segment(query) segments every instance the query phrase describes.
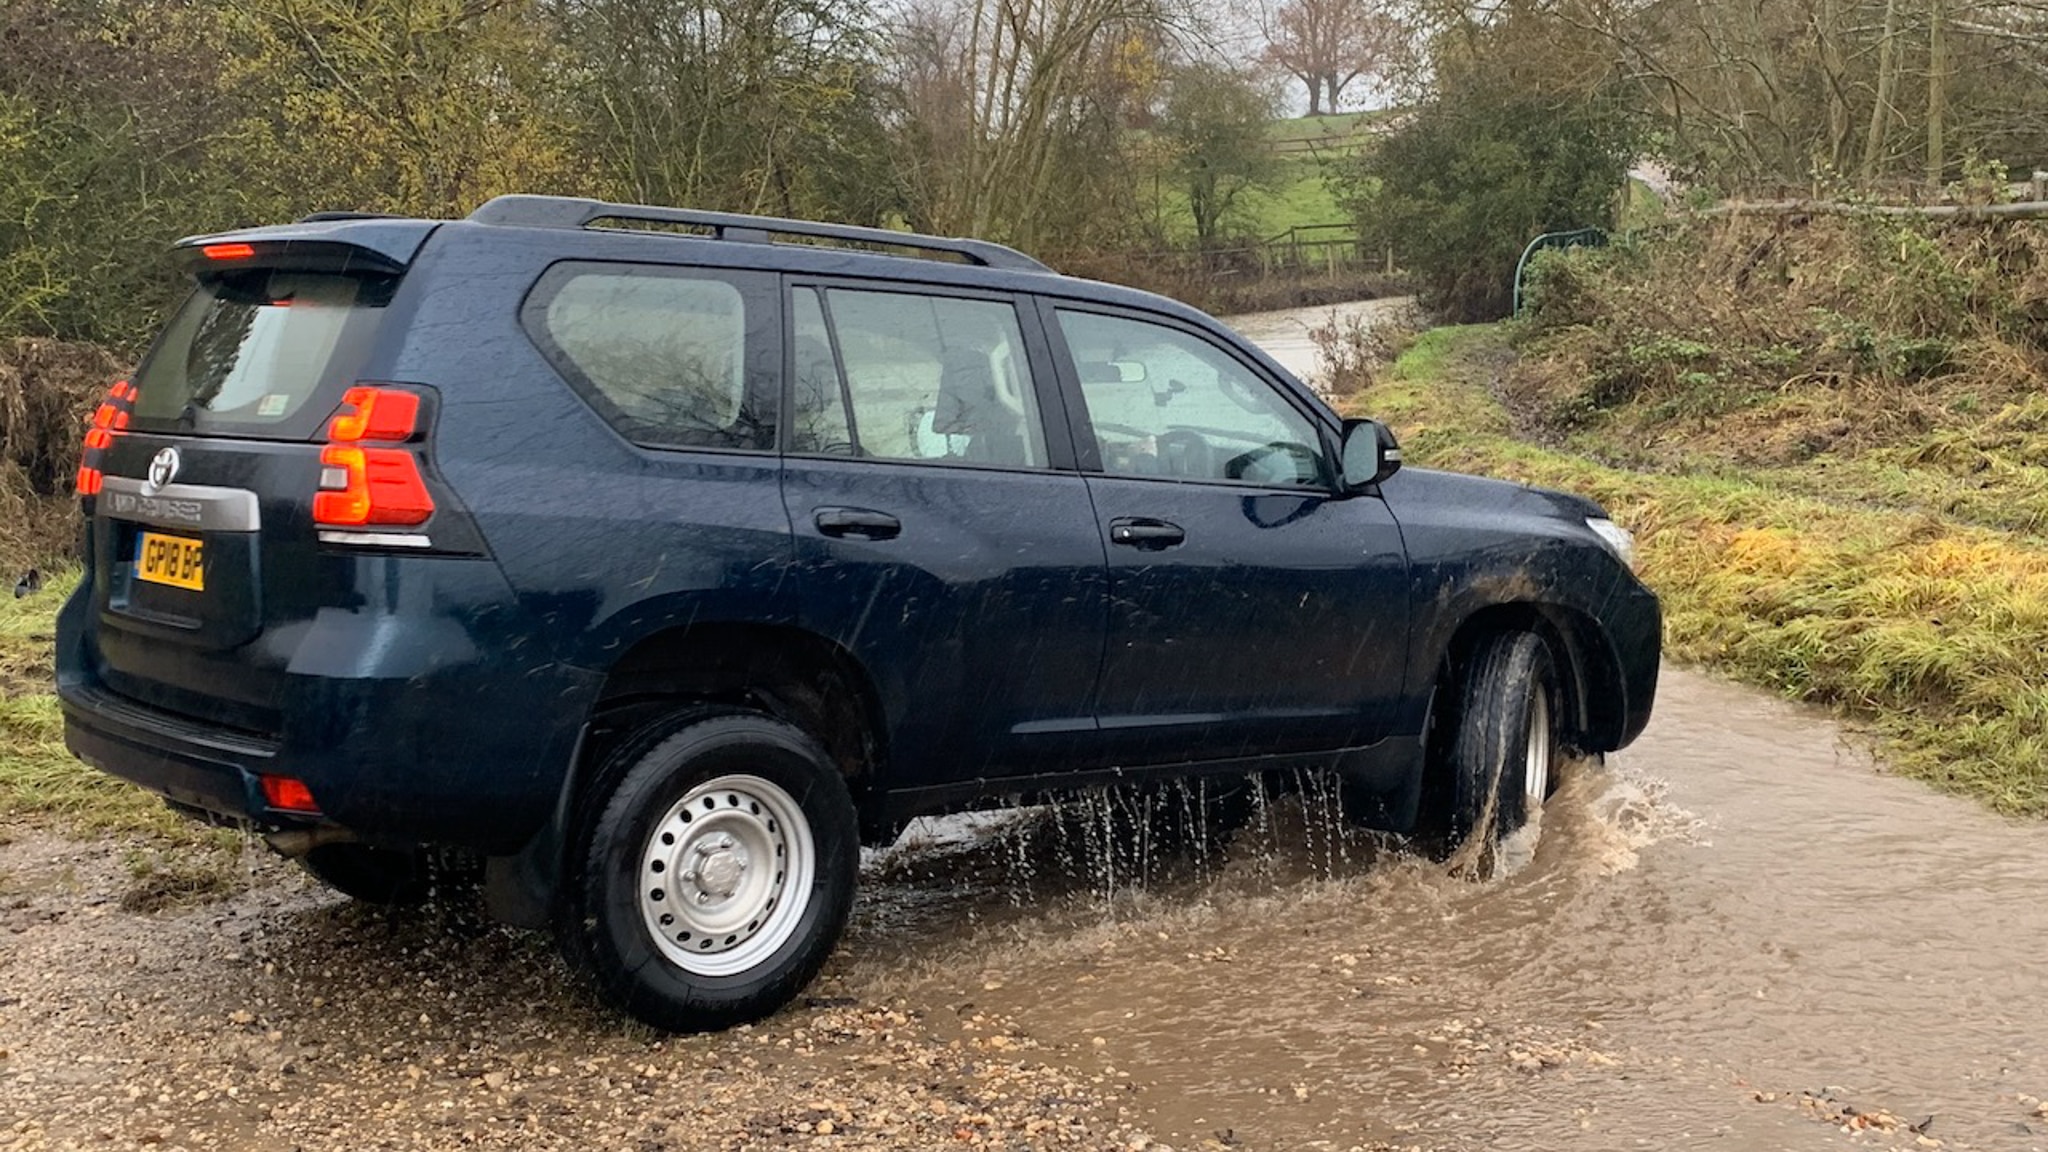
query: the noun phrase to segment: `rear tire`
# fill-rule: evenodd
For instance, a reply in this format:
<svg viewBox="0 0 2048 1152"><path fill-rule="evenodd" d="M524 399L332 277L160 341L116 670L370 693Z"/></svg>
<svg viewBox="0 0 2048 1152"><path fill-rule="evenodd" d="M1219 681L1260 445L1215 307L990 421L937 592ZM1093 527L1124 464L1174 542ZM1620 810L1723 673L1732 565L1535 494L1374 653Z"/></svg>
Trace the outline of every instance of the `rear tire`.
<svg viewBox="0 0 2048 1152"><path fill-rule="evenodd" d="M1491 637L1480 646L1469 663L1448 761L1451 777L1450 840L1460 848L1487 849L1528 822L1555 788L1558 745L1558 700L1553 660L1542 638L1531 632L1514 632Z"/></svg>
<svg viewBox="0 0 2048 1152"><path fill-rule="evenodd" d="M692 711L653 724L608 756L571 849L558 936L565 954L607 1004L659 1029L681 1032L719 1029L765 1017L795 997L819 972L844 928L852 903L858 866L858 821L846 784L824 750L799 728L760 713Z"/></svg>

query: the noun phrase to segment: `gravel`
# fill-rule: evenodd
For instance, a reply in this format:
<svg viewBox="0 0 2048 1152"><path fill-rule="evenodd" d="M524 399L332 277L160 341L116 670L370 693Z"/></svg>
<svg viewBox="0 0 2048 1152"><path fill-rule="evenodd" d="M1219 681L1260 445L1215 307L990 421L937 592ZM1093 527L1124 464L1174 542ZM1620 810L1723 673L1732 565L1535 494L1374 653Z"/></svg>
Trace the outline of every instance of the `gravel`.
<svg viewBox="0 0 2048 1152"><path fill-rule="evenodd" d="M119 843L83 843L38 830L14 830L0 849L0 1149L609 1148L645 1150L774 1147L864 1148L1157 1149L1123 1080L1089 1057L1087 1041L1044 1043L948 994L947 981L890 981L887 966L841 953L802 1003L761 1024L711 1036L668 1038L627 1023L583 1000L544 937L491 926L463 904L395 914L351 904L302 880L294 869L251 848L230 896L149 911Z"/></svg>

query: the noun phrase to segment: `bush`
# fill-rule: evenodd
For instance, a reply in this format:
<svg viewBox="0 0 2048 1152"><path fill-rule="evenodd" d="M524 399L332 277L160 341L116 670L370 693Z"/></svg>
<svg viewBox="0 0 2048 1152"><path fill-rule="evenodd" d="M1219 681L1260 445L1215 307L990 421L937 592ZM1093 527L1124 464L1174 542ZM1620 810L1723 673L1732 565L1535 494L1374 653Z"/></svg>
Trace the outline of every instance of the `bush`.
<svg viewBox="0 0 2048 1152"><path fill-rule="evenodd" d="M1500 318L1511 310L1514 271L1525 245L1541 233L1610 225L1634 146L1633 120L1620 102L1598 95L1558 99L1478 81L1452 86L1422 105L1379 146L1338 168L1335 181L1341 199L1356 218L1368 251L1391 245L1418 281L1422 305L1448 319L1466 321Z"/></svg>
<svg viewBox="0 0 2048 1152"><path fill-rule="evenodd" d="M2003 445L2000 421L2048 388L2048 343L2041 320L2048 300L2048 226L2025 222L1937 225L1912 219L1826 217L1696 219L1639 242L1538 257L1516 338L1527 356L1507 387L1512 402L1547 419L1556 431L1597 430L1604 444L1634 444L1675 467L1715 461L1786 467L1819 457L1876 459L1907 468L1940 468L1986 492L2039 471L2041 460ZM1978 445L1985 450L1930 458L1923 451L1932 435Z"/></svg>
<svg viewBox="0 0 2048 1152"><path fill-rule="evenodd" d="M72 548L76 531L76 503L71 492L86 416L122 370L120 362L100 347L49 340L21 339L0 344L0 571L9 586L22 569L49 562Z"/></svg>

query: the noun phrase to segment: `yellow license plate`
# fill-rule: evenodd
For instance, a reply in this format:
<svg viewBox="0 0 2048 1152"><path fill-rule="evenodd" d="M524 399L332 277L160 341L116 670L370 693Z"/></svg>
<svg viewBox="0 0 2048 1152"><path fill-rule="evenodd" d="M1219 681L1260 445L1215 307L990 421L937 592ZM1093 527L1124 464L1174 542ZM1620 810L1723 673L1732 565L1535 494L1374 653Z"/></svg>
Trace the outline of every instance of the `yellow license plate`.
<svg viewBox="0 0 2048 1152"><path fill-rule="evenodd" d="M143 532L140 538L138 554L137 573L142 580L196 591L203 591L203 541L184 537L148 532Z"/></svg>

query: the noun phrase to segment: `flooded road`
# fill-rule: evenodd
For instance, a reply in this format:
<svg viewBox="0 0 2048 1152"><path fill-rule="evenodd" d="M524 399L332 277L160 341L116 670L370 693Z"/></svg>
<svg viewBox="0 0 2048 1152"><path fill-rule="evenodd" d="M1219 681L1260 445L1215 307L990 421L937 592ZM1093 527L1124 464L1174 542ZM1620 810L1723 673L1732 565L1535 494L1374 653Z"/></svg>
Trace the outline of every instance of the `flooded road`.
<svg viewBox="0 0 2048 1152"><path fill-rule="evenodd" d="M1312 383L1318 367L1318 357L1310 331L1335 320L1340 325L1354 319L1370 324L1374 319L1395 314L1412 306L1412 298L1398 297L1378 300L1360 301L1318 308L1293 309L1223 318L1226 324L1257 344L1283 367L1301 379Z"/></svg>
<svg viewBox="0 0 2048 1152"><path fill-rule="evenodd" d="M1037 936L1026 926L982 957L977 1005L1012 1014L1031 1035L1065 1037L1132 1078L1161 1135L1283 1149L1385 1145L1439 1148L1824 1148L1873 1146L2028 1149L2048 1147L2048 963L2048 831L1877 773L1824 716L1690 673L1672 671L1649 733L1604 769L1581 770L1553 803L1536 857L1516 875L1482 884L1452 879L1422 861L1387 855L1351 875L1258 886L1222 876L1201 891L1125 917L1113 929ZM1283 849L1281 868L1313 872L1312 864Z"/></svg>
<svg viewBox="0 0 2048 1152"><path fill-rule="evenodd" d="M1876 771L1821 714L1670 669L1651 729L1604 769L1585 765L1553 799L1535 855L1513 875L1480 883L1358 835L1340 840L1293 796L1267 806L1225 847L1164 849L1148 883L1091 828L1120 818L1115 804L1089 803L919 827L870 862L848 940L802 1002L756 1027L705 1037L659 1038L565 992L567 973L540 936L487 926L455 907L386 914L325 894L252 846L247 889L223 901L140 911L121 846L0 835L0 1148L139 1147L844 1148L1655 1149L2047 1149L2048 834Z"/></svg>

